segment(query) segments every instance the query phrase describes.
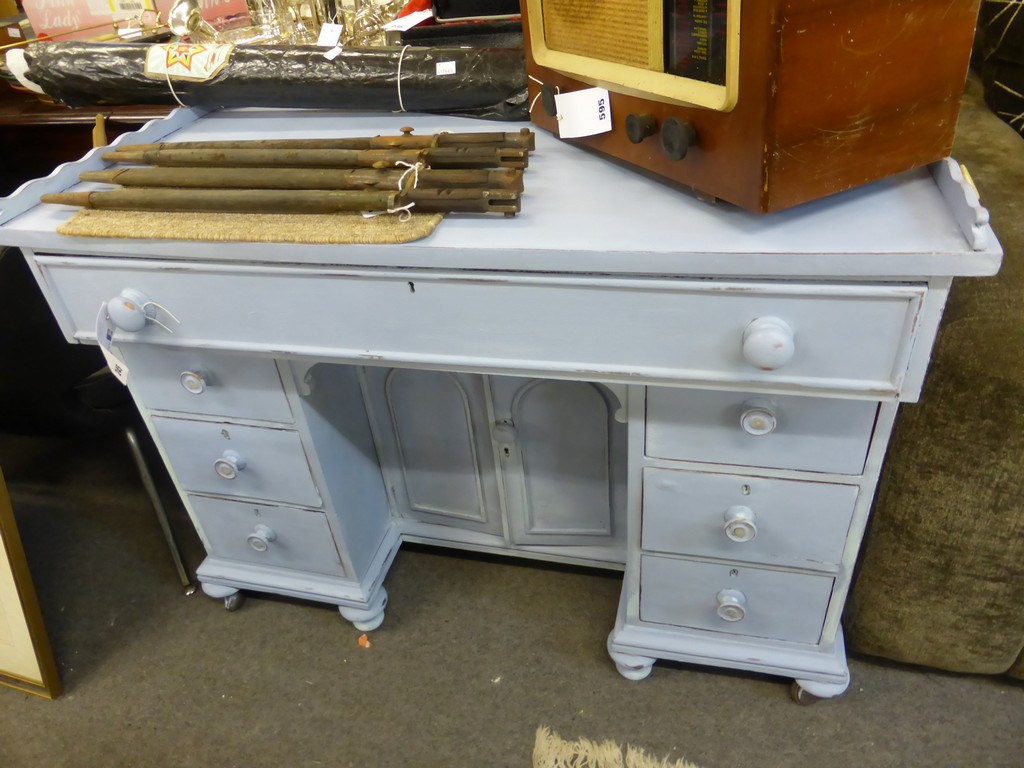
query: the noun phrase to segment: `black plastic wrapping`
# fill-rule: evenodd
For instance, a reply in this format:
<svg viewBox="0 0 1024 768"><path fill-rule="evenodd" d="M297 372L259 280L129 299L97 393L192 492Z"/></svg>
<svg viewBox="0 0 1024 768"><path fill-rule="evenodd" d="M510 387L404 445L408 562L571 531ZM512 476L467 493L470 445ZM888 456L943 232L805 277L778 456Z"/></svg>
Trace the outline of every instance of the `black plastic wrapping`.
<svg viewBox="0 0 1024 768"><path fill-rule="evenodd" d="M332 60L325 57L326 49L312 46L236 46L227 65L212 79L202 82L172 80L174 95L166 79L149 77L144 73L147 45L70 42L35 43L26 50L27 76L52 98L71 107L176 104L175 94L187 106L347 109L392 111L400 110L459 115L498 120L528 120L526 74L522 50L507 49L407 47L403 48L345 49ZM455 62L455 74L437 76L437 63ZM397 87L401 60L401 106Z"/></svg>

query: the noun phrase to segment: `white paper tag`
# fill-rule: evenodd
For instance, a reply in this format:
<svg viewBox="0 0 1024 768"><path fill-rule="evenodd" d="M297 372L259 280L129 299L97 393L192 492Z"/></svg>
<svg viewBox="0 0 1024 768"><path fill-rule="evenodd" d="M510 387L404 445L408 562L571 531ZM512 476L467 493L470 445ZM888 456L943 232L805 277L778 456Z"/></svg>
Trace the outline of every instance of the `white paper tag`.
<svg viewBox="0 0 1024 768"><path fill-rule="evenodd" d="M338 57L342 52L343 49L341 45L338 45L330 50L324 53L324 58L330 61L332 61Z"/></svg>
<svg viewBox="0 0 1024 768"><path fill-rule="evenodd" d="M343 25L331 23L324 23L321 27L319 36L316 44L321 47L332 48L338 45L342 33L344 28Z"/></svg>
<svg viewBox="0 0 1024 768"><path fill-rule="evenodd" d="M415 12L394 20L384 25L383 29L386 31L396 31L401 32L410 29L425 20L433 17L433 9L427 9Z"/></svg>
<svg viewBox="0 0 1024 768"><path fill-rule="evenodd" d="M445 61L436 63L436 75L439 76L452 75L456 74L456 61Z"/></svg>
<svg viewBox="0 0 1024 768"><path fill-rule="evenodd" d="M109 350L100 347L108 366L114 375L123 385L127 384L129 373L127 366L121 361Z"/></svg>
<svg viewBox="0 0 1024 768"><path fill-rule="evenodd" d="M560 138L570 138L594 135L610 131L612 127L609 91L601 88L592 88L572 92L556 94L555 99Z"/></svg>
<svg viewBox="0 0 1024 768"><path fill-rule="evenodd" d="M7 27L7 31L8 35L12 38L21 38L22 34L20 28L16 26L12 25L12 26Z"/></svg>
<svg viewBox="0 0 1024 768"><path fill-rule="evenodd" d="M96 338L108 366L116 378L123 384L127 384L129 372L128 367L112 353L113 335L116 328L109 318L107 302L103 302L99 310L96 322Z"/></svg>

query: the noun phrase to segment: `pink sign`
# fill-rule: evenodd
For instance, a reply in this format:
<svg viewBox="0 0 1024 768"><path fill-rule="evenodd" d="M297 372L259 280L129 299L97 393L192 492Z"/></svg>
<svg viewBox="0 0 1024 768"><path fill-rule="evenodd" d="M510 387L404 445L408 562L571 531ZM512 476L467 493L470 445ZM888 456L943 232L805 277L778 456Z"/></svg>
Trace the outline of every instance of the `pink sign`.
<svg viewBox="0 0 1024 768"><path fill-rule="evenodd" d="M23 7L36 35L42 37L52 37L58 40L85 39L117 34L112 25L113 21L138 18L139 14L147 10L159 11L161 21L165 22L175 0L23 0ZM218 19L247 13L246 0L199 0L204 19L213 23Z"/></svg>

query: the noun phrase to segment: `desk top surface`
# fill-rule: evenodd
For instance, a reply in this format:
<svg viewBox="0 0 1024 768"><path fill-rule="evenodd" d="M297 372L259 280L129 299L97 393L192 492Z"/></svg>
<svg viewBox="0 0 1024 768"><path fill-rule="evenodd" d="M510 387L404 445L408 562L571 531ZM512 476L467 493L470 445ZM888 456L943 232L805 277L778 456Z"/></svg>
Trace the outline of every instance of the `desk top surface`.
<svg viewBox="0 0 1024 768"><path fill-rule="evenodd" d="M299 245L67 238L54 230L77 209L36 203L41 192L104 187L76 182L80 170L106 167L97 150L0 200L0 243L62 253L256 263L614 274L700 276L898 278L994 274L1003 255L995 237L982 216L980 247L972 246L953 213L954 207L929 169L920 169L770 216L751 214L729 205L705 202L539 131L527 174L520 216L449 215L429 238L403 245ZM118 139L116 143L295 137L364 136L398 133L400 126L413 126L417 132L518 130L521 125L433 115L269 110L227 110L204 114L181 110Z"/></svg>

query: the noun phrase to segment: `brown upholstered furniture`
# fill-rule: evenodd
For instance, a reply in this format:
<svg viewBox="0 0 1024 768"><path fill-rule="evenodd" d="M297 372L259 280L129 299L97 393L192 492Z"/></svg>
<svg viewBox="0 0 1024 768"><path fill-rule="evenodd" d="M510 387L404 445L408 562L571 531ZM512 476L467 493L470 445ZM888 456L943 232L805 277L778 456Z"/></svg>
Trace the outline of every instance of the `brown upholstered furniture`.
<svg viewBox="0 0 1024 768"><path fill-rule="evenodd" d="M859 569L845 617L851 651L958 672L1008 674L1024 679L1024 410L1024 227L1024 140L985 108L980 81L970 80L953 153L971 171L1005 251L1003 267L997 278L959 280L954 284L921 402L901 411L890 447Z"/></svg>

